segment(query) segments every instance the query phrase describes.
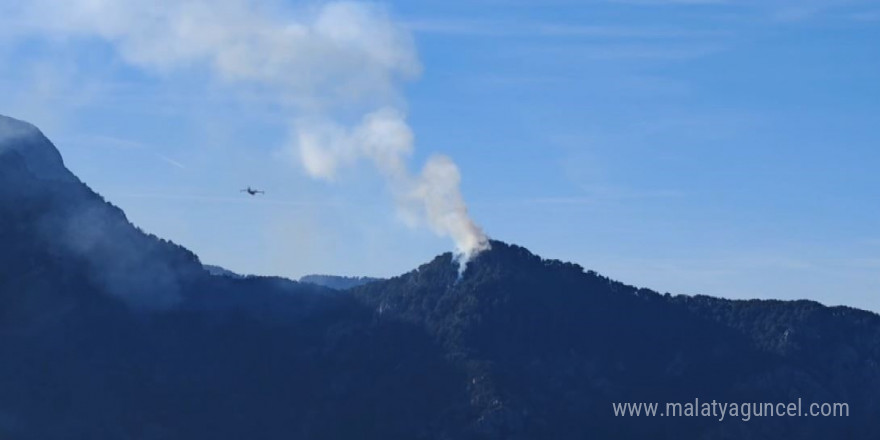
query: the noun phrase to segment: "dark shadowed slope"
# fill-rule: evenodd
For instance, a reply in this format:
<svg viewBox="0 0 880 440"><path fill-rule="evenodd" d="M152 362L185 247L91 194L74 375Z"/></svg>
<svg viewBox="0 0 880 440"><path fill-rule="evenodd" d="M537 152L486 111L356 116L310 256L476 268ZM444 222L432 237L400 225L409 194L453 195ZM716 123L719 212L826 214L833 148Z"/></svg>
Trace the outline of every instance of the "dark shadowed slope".
<svg viewBox="0 0 880 440"><path fill-rule="evenodd" d="M269 277L238 278L210 276L191 252L133 228L122 213L84 185L64 168L59 154L38 129L5 117L0 126L0 360L0 439L72 439L411 438L419 432L442 433L463 425L453 409L466 407L462 375L448 366L441 352L425 332L403 323L374 321L372 312L348 297L322 287Z"/></svg>
<svg viewBox="0 0 880 440"><path fill-rule="evenodd" d="M411 272L340 291L279 278L212 276L190 251L137 230L115 209L66 170L56 149L31 125L0 117L0 439L345 439L607 439L773 439L880 438L880 403L880 319L874 313L807 302L743 301L664 295L618 283L569 263L543 259L522 248L493 240L491 249L472 261L461 279L450 254L445 254ZM694 400L848 402L849 418L759 418L746 422L708 418L614 418L611 402L690 401Z"/></svg>
<svg viewBox="0 0 880 440"><path fill-rule="evenodd" d="M879 408L874 392L880 389L880 319L876 314L847 308L828 308L812 302L732 301L703 297L673 297L615 282L573 264L541 259L520 247L492 241L492 250L475 258L460 281L451 254L443 255L414 271L386 282L355 289L353 293L383 316L425 326L470 378L469 393L480 413L477 429L502 439L516 431L528 438L579 438L598 432L614 438L741 438L778 438L775 433L786 433L786 438L821 438L845 432L857 438L870 438L879 432L871 417ZM812 421L782 419L722 424L710 419L613 419L610 402L628 401L692 401L696 397L712 400L787 402L801 396L806 402L850 402L852 413L848 419Z"/></svg>
<svg viewBox="0 0 880 440"><path fill-rule="evenodd" d="M27 278L29 271L43 269L43 264L33 264L29 259L62 261L69 268L77 264L76 272L103 291L136 305L157 308L173 306L182 299L182 294L204 273L195 254L171 243L146 234L131 225L121 210L103 200L66 169L57 150L34 126L8 118L0 117L0 202L3 215L0 221L0 239L8 246L14 246L16 251L3 253L13 261L1 261L8 272ZM19 271L9 271L16 265L22 266Z"/></svg>

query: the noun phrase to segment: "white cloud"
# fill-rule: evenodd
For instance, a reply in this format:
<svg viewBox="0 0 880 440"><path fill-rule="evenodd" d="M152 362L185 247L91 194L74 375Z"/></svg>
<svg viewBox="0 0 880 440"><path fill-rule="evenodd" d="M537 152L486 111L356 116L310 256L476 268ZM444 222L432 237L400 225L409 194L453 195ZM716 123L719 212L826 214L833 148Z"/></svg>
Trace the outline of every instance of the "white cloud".
<svg viewBox="0 0 880 440"><path fill-rule="evenodd" d="M127 62L152 71L167 74L183 69L194 69L206 66L222 81L272 88L284 102L300 105L321 105L345 103L394 93L398 80L417 77L420 67L413 42L408 33L394 23L384 9L373 4L349 2L332 2L319 7L288 10L266 11L250 0L186 1L154 0L74 0L68 1L34 0L18 3L14 11L24 33L62 37L98 38L111 42Z"/></svg>

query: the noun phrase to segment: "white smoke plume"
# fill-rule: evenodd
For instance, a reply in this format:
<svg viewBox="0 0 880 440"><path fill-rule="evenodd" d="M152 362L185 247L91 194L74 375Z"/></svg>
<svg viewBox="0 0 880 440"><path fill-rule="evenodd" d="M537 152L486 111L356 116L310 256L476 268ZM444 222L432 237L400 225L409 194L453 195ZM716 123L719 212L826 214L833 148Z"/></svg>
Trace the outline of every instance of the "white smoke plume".
<svg viewBox="0 0 880 440"><path fill-rule="evenodd" d="M460 190L461 175L457 166L450 158L442 155L435 155L429 158L420 174L414 176L407 167L407 159L414 149L414 136L402 113L390 108L383 108L364 116L360 124L350 129L329 122L317 123L313 121L298 123L295 129L297 146L303 165L310 175L331 181L341 167L351 165L362 159L368 160L385 176L395 195L399 208L406 217L417 221L422 218L435 233L452 238L456 246L456 254L462 265L479 252L489 248L488 238L470 217Z"/></svg>
<svg viewBox="0 0 880 440"><path fill-rule="evenodd" d="M394 22L386 10L377 4L341 1L294 7L282 3L250 0L12 0L2 9L7 19L0 21L10 34L68 38L100 39L112 44L126 62L162 75L170 75L178 71L207 68L221 83L263 92L277 99L277 104L290 116L293 138L291 144L309 175L330 181L347 167L366 160L385 177L401 211L441 235L454 239L457 254L465 261L488 247L488 238L469 216L460 189L460 172L452 160L441 155L430 158L420 173L411 172L407 163L414 148L414 137L404 115L400 84L419 75L421 68L410 33ZM338 122L336 114L362 114L361 122L353 126Z"/></svg>

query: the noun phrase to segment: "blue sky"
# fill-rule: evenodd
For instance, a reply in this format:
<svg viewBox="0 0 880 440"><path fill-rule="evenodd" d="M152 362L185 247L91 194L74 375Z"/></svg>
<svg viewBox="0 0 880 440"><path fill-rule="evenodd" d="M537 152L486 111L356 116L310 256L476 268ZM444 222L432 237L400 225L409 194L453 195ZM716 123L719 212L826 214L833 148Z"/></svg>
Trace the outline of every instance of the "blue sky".
<svg viewBox="0 0 880 440"><path fill-rule="evenodd" d="M462 175L462 191L474 220L493 238L524 245L542 256L573 261L625 282L665 292L744 298L805 298L880 311L880 208L877 203L880 156L880 1L744 1L680 0L584 1L431 1L386 3L395 26L412 34L422 73L402 81L391 99L405 109L415 137L414 169L436 152L455 158ZM197 62L169 67L139 63L115 40L28 24L29 17L7 14L0 39L0 113L37 123L57 144L70 168L94 189L125 210L134 224L193 249L204 261L242 272L297 277L311 272L387 276L401 273L452 247L449 241L425 228L411 228L397 215L385 181L369 166L348 167L333 181L313 180L285 150L290 136L289 115L265 91L222 82ZM237 190L249 185L267 190L265 198L244 198Z"/></svg>

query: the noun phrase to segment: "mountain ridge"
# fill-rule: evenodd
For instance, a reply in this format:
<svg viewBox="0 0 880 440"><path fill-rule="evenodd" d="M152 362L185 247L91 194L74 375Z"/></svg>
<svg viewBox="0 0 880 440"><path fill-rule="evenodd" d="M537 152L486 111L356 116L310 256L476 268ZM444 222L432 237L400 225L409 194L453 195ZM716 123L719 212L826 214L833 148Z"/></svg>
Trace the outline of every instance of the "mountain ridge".
<svg viewBox="0 0 880 440"><path fill-rule="evenodd" d="M366 284L383 280L382 278L359 276L345 276L321 274L310 274L299 278L299 282L314 284L339 290L346 290Z"/></svg>
<svg viewBox="0 0 880 440"><path fill-rule="evenodd" d="M192 251L140 231L117 209L67 171L57 150L36 128L3 118L0 122L0 280L0 396L0 437L15 439L120 438L352 438L399 439L677 438L878 438L880 429L872 419L880 407L880 315L846 307L827 307L811 301L739 300L663 294L617 282L573 263L542 258L519 246L492 240L492 248L472 258L461 275L452 254L447 252L405 274L341 290L274 277L212 276ZM852 417L836 419L767 419L745 424L701 419L616 418L611 411L611 402L688 401L698 396L730 401L789 401L797 397L817 402L849 402Z"/></svg>

